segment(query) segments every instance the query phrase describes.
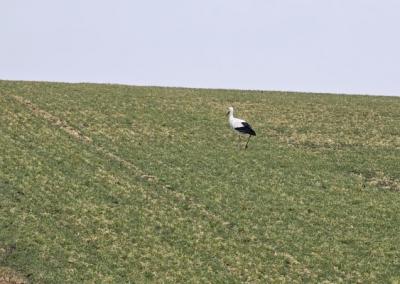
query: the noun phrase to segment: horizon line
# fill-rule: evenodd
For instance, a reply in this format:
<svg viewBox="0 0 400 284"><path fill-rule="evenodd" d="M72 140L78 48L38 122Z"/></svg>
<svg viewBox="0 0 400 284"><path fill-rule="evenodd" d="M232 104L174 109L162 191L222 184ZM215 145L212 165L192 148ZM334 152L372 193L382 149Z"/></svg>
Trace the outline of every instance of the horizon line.
<svg viewBox="0 0 400 284"><path fill-rule="evenodd" d="M139 83L137 84L121 82L111 82L89 81L69 81L47 80L27 80L4 79L0 78L0 82L2 81L15 82L38 83L47 83L70 84L88 84L109 85L130 86L128 87L157 88L182 89L209 90L219 91L237 91L260 92L266 92L287 93L300 94L323 95L355 96L382 97L390 97L395 98L400 97L400 95L384 95L380 94L360 93L336 93L329 91L316 91L294 90L280 90L272 89L268 90L266 89L236 88L214 87L199 87L179 85L168 85L146 84Z"/></svg>

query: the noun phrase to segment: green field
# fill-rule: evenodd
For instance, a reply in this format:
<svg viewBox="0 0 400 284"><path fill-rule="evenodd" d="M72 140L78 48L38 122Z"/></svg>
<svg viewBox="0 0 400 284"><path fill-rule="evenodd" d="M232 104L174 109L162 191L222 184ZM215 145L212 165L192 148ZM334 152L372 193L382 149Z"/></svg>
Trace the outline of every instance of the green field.
<svg viewBox="0 0 400 284"><path fill-rule="evenodd" d="M0 81L0 283L24 282L39 283L205 283L338 282L387 283L400 281L400 98L273 92L144 87L116 85L48 83ZM249 121L257 133L246 150L237 148L237 137L229 128L226 115L227 106L235 106L236 115Z"/></svg>

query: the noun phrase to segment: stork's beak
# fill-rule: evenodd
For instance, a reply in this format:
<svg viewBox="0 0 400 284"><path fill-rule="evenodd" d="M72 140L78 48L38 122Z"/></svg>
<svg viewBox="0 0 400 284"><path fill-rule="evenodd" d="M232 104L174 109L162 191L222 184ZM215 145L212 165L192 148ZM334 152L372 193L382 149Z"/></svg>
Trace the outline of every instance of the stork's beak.
<svg viewBox="0 0 400 284"><path fill-rule="evenodd" d="M226 114L226 116L228 116L230 112L229 110Z"/></svg>

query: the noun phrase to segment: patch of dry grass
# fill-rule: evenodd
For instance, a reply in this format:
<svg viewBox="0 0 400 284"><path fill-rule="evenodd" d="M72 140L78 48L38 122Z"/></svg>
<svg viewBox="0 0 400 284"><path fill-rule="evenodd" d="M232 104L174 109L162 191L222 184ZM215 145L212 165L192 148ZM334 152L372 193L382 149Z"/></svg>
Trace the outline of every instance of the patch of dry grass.
<svg viewBox="0 0 400 284"><path fill-rule="evenodd" d="M29 282L26 278L20 275L21 274L12 269L7 267L1 267L0 265L0 284L28 284Z"/></svg>

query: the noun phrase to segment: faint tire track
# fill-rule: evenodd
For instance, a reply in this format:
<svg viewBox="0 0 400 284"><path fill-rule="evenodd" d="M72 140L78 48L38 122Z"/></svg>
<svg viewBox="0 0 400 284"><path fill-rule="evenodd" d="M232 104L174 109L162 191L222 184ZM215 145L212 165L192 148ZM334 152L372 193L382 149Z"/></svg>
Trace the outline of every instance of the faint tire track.
<svg viewBox="0 0 400 284"><path fill-rule="evenodd" d="M53 115L48 112L43 110L28 100L19 96L13 95L15 96L12 96L16 101L24 105L28 108L36 115L43 118L64 131L76 139L81 140L86 143L92 143L92 139L89 137L84 135L78 130L74 128L67 124L67 122Z"/></svg>
<svg viewBox="0 0 400 284"><path fill-rule="evenodd" d="M176 191L172 191L168 185L163 184L157 176L147 174L137 166L117 155L112 153L103 147L94 144L92 139L88 136L85 135L78 130L71 126L65 121L40 108L29 100L16 95L11 95L12 98L29 109L34 115L44 119L65 132L73 138L86 144L93 146L97 152L113 160L118 162L127 168L133 171L142 179L159 186L165 193L179 201L188 205L188 207L199 211L202 215L215 222L227 228L230 222L226 221L220 216L216 215L205 208L205 205L195 202L184 194ZM220 260L231 274L236 275L238 270L240 269L227 265L222 259Z"/></svg>
<svg viewBox="0 0 400 284"><path fill-rule="evenodd" d="M97 151L107 157L120 163L131 170L135 171L141 178L158 185L169 194L172 195L179 200L189 204L191 208L194 208L202 212L202 214L219 223L225 227L231 223L224 220L219 216L214 214L206 209L204 205L195 202L182 193L175 191L171 191L168 185L161 183L158 177L146 173L137 166L117 155L110 152L104 148L93 143L93 139L85 135L75 128L71 126L65 121L40 108L29 100L13 94L12 98L25 106L33 113L37 116L43 118L62 130L72 137L85 143L93 145Z"/></svg>

